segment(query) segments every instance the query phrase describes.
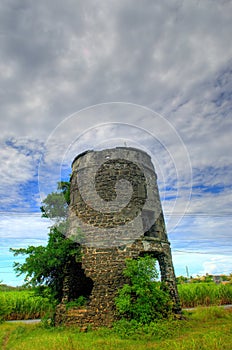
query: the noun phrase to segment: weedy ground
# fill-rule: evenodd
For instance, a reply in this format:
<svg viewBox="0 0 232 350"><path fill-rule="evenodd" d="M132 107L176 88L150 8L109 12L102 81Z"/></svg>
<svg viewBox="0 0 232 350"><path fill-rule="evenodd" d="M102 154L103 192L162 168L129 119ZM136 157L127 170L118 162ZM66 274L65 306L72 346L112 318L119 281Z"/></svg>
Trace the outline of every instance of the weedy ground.
<svg viewBox="0 0 232 350"><path fill-rule="evenodd" d="M178 320L162 321L143 327L133 324L129 325L124 322L119 323L115 328L111 329L102 328L96 331L89 331L85 333L79 332L77 328L51 328L46 322L39 324L28 324L2 323L0 326L0 349L5 350L64 350L99 350L115 350L120 349L127 350L146 350L144 349L169 350L177 349L186 350L203 350L207 349L214 350L230 350L232 341L232 310L227 310L217 307L211 307L207 308L199 308L190 312L185 312L185 320Z"/></svg>

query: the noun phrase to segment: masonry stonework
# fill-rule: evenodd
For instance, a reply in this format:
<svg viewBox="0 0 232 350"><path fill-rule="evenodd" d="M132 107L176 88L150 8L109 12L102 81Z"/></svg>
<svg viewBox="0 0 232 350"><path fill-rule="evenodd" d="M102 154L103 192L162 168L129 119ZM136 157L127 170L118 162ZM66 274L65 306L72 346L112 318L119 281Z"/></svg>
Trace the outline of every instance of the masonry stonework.
<svg viewBox="0 0 232 350"><path fill-rule="evenodd" d="M165 283L173 302L173 313L181 313L180 305L175 278L170 246L167 236L157 183L157 177L150 156L146 153L138 149L125 147L118 147L99 151L88 151L76 157L73 162L72 167L69 213L69 224L68 237L74 239L81 245L82 257L79 267L74 270L67 266L67 275L64 285L64 293L63 302L58 306L55 319L56 324L63 323L69 325L74 324L82 328L90 326L94 328L101 326L110 326L117 318L114 301L118 290L127 282L122 272L125 267L126 258L136 259L148 253L158 259L161 275L161 280ZM66 311L65 302L84 294L89 299L88 304L81 309L75 308Z"/></svg>

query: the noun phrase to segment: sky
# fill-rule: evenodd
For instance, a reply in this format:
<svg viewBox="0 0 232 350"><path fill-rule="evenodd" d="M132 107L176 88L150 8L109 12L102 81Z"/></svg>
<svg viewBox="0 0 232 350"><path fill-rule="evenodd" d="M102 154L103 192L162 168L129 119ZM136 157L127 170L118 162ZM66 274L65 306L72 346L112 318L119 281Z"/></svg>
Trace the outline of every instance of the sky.
<svg viewBox="0 0 232 350"><path fill-rule="evenodd" d="M12 267L15 259L8 249L46 244L50 222L40 216L41 202L49 192L55 190L57 182L68 177L71 172L71 162L76 155L88 149L100 149L118 146L129 146L144 149L151 157L158 176L158 182L175 269L177 275L186 275L186 265L190 275L232 273L232 224L232 160L231 156L232 136L232 47L231 43L232 27L231 17L232 4L230 0L148 1L73 0L59 1L1 0L0 7L0 166L1 171L0 190L0 281L12 285L20 285L23 281L22 277L17 278Z"/></svg>

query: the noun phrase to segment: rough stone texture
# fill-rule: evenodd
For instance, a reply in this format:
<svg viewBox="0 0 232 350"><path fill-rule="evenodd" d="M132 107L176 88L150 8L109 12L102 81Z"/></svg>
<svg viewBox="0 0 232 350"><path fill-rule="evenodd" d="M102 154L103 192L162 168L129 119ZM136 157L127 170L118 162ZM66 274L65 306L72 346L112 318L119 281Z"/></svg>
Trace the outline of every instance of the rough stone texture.
<svg viewBox="0 0 232 350"><path fill-rule="evenodd" d="M167 237L157 184L155 171L149 155L140 150L132 148L115 148L96 152L91 151L83 153L74 159L72 166L71 189L71 199L69 211L69 230L68 235L80 243L82 248L82 261L78 269L73 272L71 267L67 267L67 276L64 286L64 295L63 302L58 306L56 314L56 324L64 323L69 325L74 324L84 329L90 325L94 328L101 326L110 326L117 317L114 302L118 290L127 281L122 273L127 258L135 259L147 253L158 259L161 273L161 279L166 284L174 303L173 311L177 314L181 312L170 248L170 244ZM73 309L66 311L65 302L71 300L84 293L90 300L83 309ZM120 186L116 187L120 181Z"/></svg>

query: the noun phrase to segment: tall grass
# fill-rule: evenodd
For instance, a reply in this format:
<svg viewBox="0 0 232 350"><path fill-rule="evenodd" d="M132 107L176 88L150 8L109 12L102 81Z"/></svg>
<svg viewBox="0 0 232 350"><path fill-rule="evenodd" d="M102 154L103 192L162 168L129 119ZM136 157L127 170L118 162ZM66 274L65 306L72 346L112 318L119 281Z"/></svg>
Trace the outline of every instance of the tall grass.
<svg viewBox="0 0 232 350"><path fill-rule="evenodd" d="M223 284L207 283L187 283L178 285L178 290L182 307L186 308L200 306L219 305L232 304L232 284L228 284L224 285Z"/></svg>
<svg viewBox="0 0 232 350"><path fill-rule="evenodd" d="M23 319L38 318L42 317L51 310L52 306L47 298L40 297L35 295L34 291L24 290L19 290L15 291L11 290L9 291L0 291L0 319L5 320L18 320Z"/></svg>
<svg viewBox="0 0 232 350"><path fill-rule="evenodd" d="M15 319L18 320L23 319L40 318L52 311L53 307L50 303L48 298L43 298L37 295L31 290L10 289L0 288L0 320L11 320ZM182 284L178 285L178 289L182 307L184 308L202 306L232 304L232 284L223 285L221 284L217 285L213 283L191 283L187 284Z"/></svg>
<svg viewBox="0 0 232 350"><path fill-rule="evenodd" d="M217 350L231 350L231 345L232 313L228 310L214 307L213 309L209 308L205 308L198 311L187 312L186 320L171 321L167 322L159 321L144 329L135 329L136 335L132 332L131 336L124 337L113 329L102 329L95 331L89 331L85 333L80 333L77 328L44 328L40 325L7 324L7 323L0 325L0 349L7 350L41 350L45 349L54 350L73 350L77 349L82 350L118 350L116 349L125 350L143 350L152 349L159 350L163 349L168 350L180 349L185 350L206 350L210 349Z"/></svg>

